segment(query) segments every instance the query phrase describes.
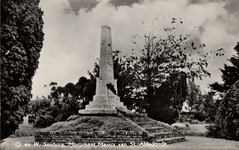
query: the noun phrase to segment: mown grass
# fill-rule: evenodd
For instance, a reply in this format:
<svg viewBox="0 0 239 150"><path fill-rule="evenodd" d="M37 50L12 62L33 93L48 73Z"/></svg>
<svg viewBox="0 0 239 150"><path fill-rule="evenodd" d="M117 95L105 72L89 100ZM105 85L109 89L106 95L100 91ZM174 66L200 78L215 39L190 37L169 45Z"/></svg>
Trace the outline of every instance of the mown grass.
<svg viewBox="0 0 239 150"><path fill-rule="evenodd" d="M208 131L206 127L207 126L209 126L209 124L197 124L181 123L176 123L172 125L176 128L176 129L182 133L184 133L184 135L191 136L206 136Z"/></svg>

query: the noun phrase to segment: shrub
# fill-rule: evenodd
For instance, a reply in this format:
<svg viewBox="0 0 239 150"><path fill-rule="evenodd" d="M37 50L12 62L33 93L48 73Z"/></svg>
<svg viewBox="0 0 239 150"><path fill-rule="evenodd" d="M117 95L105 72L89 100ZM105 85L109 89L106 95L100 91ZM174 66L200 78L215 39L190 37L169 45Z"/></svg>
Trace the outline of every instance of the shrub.
<svg viewBox="0 0 239 150"><path fill-rule="evenodd" d="M49 126L55 122L54 118L52 116L45 114L47 115L39 115L36 119L34 126L37 127L45 127Z"/></svg>
<svg viewBox="0 0 239 150"><path fill-rule="evenodd" d="M170 107L168 108L164 108L152 109L151 111L151 115L150 117L152 118L166 123L171 124L175 123L178 118L178 112L172 108Z"/></svg>
<svg viewBox="0 0 239 150"><path fill-rule="evenodd" d="M218 138L222 138L223 137L221 132L220 134L220 127L216 125L209 125L211 126L206 126L206 128L210 131L205 135L208 137Z"/></svg>
<svg viewBox="0 0 239 150"><path fill-rule="evenodd" d="M205 119L205 117L203 113L201 112L196 112L194 115L194 119L198 120L199 121L204 121Z"/></svg>

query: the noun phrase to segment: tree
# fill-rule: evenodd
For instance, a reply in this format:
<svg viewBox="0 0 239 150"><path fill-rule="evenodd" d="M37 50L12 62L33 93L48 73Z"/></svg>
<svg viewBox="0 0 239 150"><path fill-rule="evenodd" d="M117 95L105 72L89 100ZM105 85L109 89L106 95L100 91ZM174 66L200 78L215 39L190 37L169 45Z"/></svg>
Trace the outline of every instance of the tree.
<svg viewBox="0 0 239 150"><path fill-rule="evenodd" d="M215 120L216 113L215 113L217 110L219 103L219 101L213 98L215 93L216 92L211 91L203 95L203 99L204 97L202 104L203 106L202 111L201 111L205 118L205 121L208 122L213 123Z"/></svg>
<svg viewBox="0 0 239 150"><path fill-rule="evenodd" d="M218 91L219 92L225 93L238 79L239 81L239 41L234 48L234 51L235 49L237 55L233 55L228 61L230 61L231 65L228 65L224 64L224 69L220 69L222 73L222 78L224 83L222 84L218 84L220 83L216 82L210 85L210 87L214 90Z"/></svg>
<svg viewBox="0 0 239 150"><path fill-rule="evenodd" d="M199 110L200 103L203 101L202 94L199 86L195 84L195 82L189 79L188 82L188 94L186 100L186 102L188 106L188 111L191 112L198 112Z"/></svg>
<svg viewBox="0 0 239 150"><path fill-rule="evenodd" d="M205 76L210 76L210 73L206 70L207 64L208 66L207 59L211 54L205 53L204 55L203 48L207 45L203 44L198 44L190 39L190 35L175 35L176 27L171 27L167 28L163 28L164 32L166 33L166 37L160 36L156 36L155 29L151 30L148 35L141 36L139 35L135 35L134 38L143 40L143 47L137 40L132 42L137 45L138 48L132 49L133 55L129 56L128 59L132 71L135 77L134 76L135 83L139 84L137 90L135 90L141 99L144 104L143 108L147 111L156 104L150 102L150 99L155 96L155 90L161 86L163 82L167 80L169 76L172 76L181 72L185 73L186 78L192 78L190 79L198 78L200 79ZM219 49L215 51L216 55L221 56L223 53L223 49ZM181 97L179 100L178 106L175 105L171 107L177 107L178 110L181 110ZM176 18L172 18L172 23L178 22ZM182 21L179 22L182 23ZM174 87L177 88L177 86Z"/></svg>
<svg viewBox="0 0 239 150"><path fill-rule="evenodd" d="M38 66L38 60L40 56L40 52L42 48L44 35L43 30L43 22L42 17L43 13L39 7L39 0L3 0L1 3L1 22L2 20L1 29L1 99L1 132L1 139L5 138L12 134L18 128L18 124L23 121L23 117L28 111L27 105L30 100L31 96L32 83L32 79Z"/></svg>
<svg viewBox="0 0 239 150"><path fill-rule="evenodd" d="M238 103L238 95L239 89L238 91L239 83L239 41L234 48L235 52L236 50L237 56L233 55L229 60L230 61L232 65L230 66L225 64L224 69L220 69L222 73L222 78L224 83L220 84L216 82L210 85L213 90L223 93L223 97L218 105L218 108L216 112L215 123L215 125L209 127L209 131L210 131L208 136L217 137L235 140L239 140L239 116L237 112Z"/></svg>
<svg viewBox="0 0 239 150"><path fill-rule="evenodd" d="M149 104L148 113L149 117L158 120L171 124L175 122L178 118L179 109L181 109L182 105L183 101L184 102L187 95L187 91L186 74L183 72L178 72L180 73L171 74L166 81L164 81L160 87L154 89L154 94L150 94L152 95L149 100Z"/></svg>
<svg viewBox="0 0 239 150"><path fill-rule="evenodd" d="M52 82L51 81L50 86L52 86L50 94L50 99L54 100L54 105L59 109L59 113L55 121L65 121L70 115L77 114L79 109L83 109L93 98L95 94L95 80L93 79L87 79L87 78L82 76L82 78L81 76L76 84L71 83L67 83L64 87L60 86L59 85L58 87L56 82Z"/></svg>
<svg viewBox="0 0 239 150"><path fill-rule="evenodd" d="M193 119L195 119L201 121L214 122L215 118L215 112L218 105L218 103L217 99L214 98L216 92L210 91L208 93L202 94L199 86L194 83L196 82L189 80L188 81L188 95L186 99L186 102L188 106L187 110L193 115Z"/></svg>
<svg viewBox="0 0 239 150"><path fill-rule="evenodd" d="M208 127L209 131L208 137L209 136L214 137L225 138L231 140L235 140L239 141L239 95L239 80L237 81L236 81L234 85L233 84L229 90L228 90L223 98L220 102L217 108L217 111L214 111L214 114L216 114L215 120L215 124L211 126Z"/></svg>
<svg viewBox="0 0 239 150"><path fill-rule="evenodd" d="M31 113L35 115L36 116L36 120L35 121L34 126L39 127L45 127L50 125L54 123L55 122L64 121L70 116L76 114L78 114L78 110L84 108L86 104L88 104L90 100L92 100L95 91L95 86L90 79L88 79L85 77L80 77L77 83L75 84L74 84L70 82L68 83L64 86L57 86L57 82L52 82L48 85L52 87L51 88L50 94L46 97L38 98L38 97L30 103Z"/></svg>
<svg viewBox="0 0 239 150"><path fill-rule="evenodd" d="M139 88L137 83L135 79L135 75L133 71L132 73L132 68L129 64L129 61L127 57L123 56L122 55L120 51L116 50L117 51L113 51L113 55L114 73L114 77L117 81L118 96L122 99L121 100L127 108L131 110L134 109L140 111L142 110L140 102L142 102L138 99L141 99L140 95L133 95L135 94L134 89L135 89Z"/></svg>
<svg viewBox="0 0 239 150"><path fill-rule="evenodd" d="M98 71L93 71L93 73L89 73L89 74L91 78L87 79L86 77L81 76L76 84L70 82L68 83L64 86L57 86L57 82L52 82L48 85L52 87L51 88L50 94L46 97L38 98L38 97L30 103L30 110L34 117L35 116L34 126L39 127L46 127L56 122L68 120L66 119L72 115L78 114L78 110L83 108L92 100L94 95L95 95L95 89L96 87L95 82L95 78L93 74L97 72Z"/></svg>

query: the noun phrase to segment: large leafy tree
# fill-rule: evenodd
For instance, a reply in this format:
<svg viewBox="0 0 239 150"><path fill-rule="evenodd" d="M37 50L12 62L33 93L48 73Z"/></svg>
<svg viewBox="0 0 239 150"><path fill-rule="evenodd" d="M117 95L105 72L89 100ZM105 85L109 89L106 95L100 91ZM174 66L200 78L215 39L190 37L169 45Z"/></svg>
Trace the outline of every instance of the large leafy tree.
<svg viewBox="0 0 239 150"><path fill-rule="evenodd" d="M38 66L38 60L40 56L40 52L42 48L44 35L43 30L43 22L42 17L43 13L39 7L39 0L2 0L1 3L1 138L6 138L11 134L18 128L18 124L22 121L27 109L27 105L30 100L31 96L32 83L32 79Z"/></svg>
<svg viewBox="0 0 239 150"><path fill-rule="evenodd" d="M235 52L236 50L236 55L233 55L229 60L229 61L231 64L232 65L228 65L224 64L224 69L220 69L222 73L222 79L224 83L220 84L221 83L216 82L210 85L213 90L217 90L216 91L225 93L238 79L239 81L239 41L234 48Z"/></svg>
<svg viewBox="0 0 239 150"><path fill-rule="evenodd" d="M164 82L168 80L170 76L180 77L180 72L184 72L185 77L193 79L196 78L202 79L202 77L211 75L206 69L207 65L208 65L207 60L210 54L203 52L204 47L206 46L205 44L197 43L192 40L188 34L184 35L180 34L176 36L176 27L163 28L166 36L156 36L155 30L150 31L149 34L143 36L137 35L133 36L137 39L132 42L138 46L134 49L132 49L133 55L129 56L128 59L131 72L134 74L134 83L139 84L136 86L135 95L140 95L142 103L143 109L149 112L149 108L154 107L155 103L150 103L151 99L155 96L157 90L162 84ZM180 102L173 106L172 105L173 109L181 110L182 102L181 98L185 99L185 95L181 94L182 97L178 98ZM173 97L168 97L168 101L173 98L176 100L174 96L179 96L180 91L177 90L178 86L168 86L168 88L172 88L176 91ZM219 56L223 54L223 49L219 49L214 52ZM176 18L172 18L172 23L178 22ZM138 39L144 40L140 42ZM182 94L186 92L181 91Z"/></svg>

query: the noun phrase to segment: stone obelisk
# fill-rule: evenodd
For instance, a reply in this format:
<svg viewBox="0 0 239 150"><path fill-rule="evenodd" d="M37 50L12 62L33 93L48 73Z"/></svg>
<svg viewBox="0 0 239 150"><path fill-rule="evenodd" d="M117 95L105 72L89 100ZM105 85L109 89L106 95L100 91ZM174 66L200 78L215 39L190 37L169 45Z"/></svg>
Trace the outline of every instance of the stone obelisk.
<svg viewBox="0 0 239 150"><path fill-rule="evenodd" d="M111 33L111 29L109 26L105 25L101 27L101 34L100 55L100 67L99 78L97 78L96 89L96 94L93 98L93 101L90 102L89 105L86 105L86 108L82 110L78 110L80 114L117 114L116 106L117 107L119 107L123 109L128 110L127 109L120 100L120 98L116 95L117 91L117 85L116 80L114 80L113 62L112 53L112 44Z"/></svg>

